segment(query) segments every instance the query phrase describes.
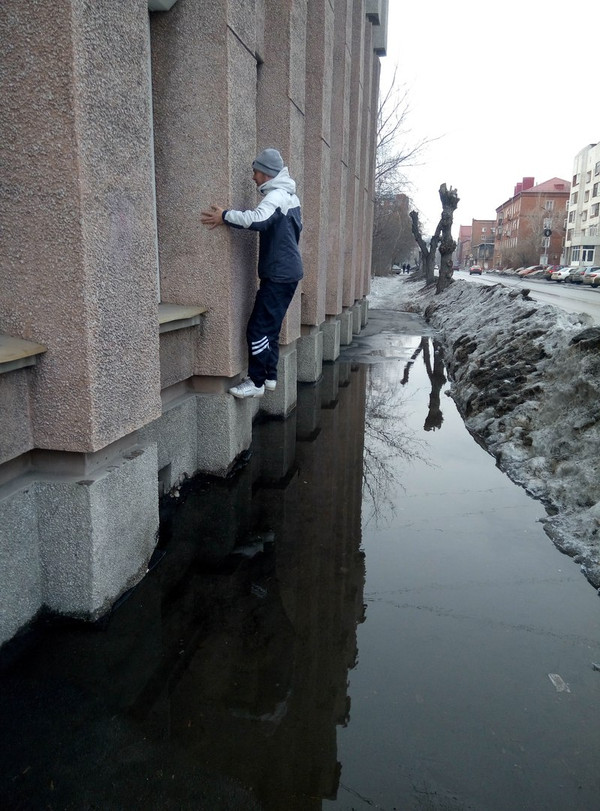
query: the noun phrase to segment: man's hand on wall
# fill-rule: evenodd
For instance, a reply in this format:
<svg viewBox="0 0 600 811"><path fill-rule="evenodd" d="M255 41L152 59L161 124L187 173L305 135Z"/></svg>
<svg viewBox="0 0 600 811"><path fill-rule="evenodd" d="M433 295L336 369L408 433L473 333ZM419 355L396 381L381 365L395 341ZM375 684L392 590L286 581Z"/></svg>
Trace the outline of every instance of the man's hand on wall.
<svg viewBox="0 0 600 811"><path fill-rule="evenodd" d="M215 205L211 205L209 210L201 212L201 223L212 229L220 225L224 225L224 221L222 215L225 209Z"/></svg>

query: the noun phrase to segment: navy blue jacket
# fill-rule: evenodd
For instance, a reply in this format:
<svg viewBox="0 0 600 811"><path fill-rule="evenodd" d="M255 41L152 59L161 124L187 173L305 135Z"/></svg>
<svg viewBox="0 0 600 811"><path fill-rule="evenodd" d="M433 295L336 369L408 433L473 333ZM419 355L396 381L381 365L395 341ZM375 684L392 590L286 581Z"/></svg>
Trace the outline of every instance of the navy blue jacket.
<svg viewBox="0 0 600 811"><path fill-rule="evenodd" d="M277 175L260 186L259 191L265 197L255 209L246 211L226 210L223 214L223 219L229 226L258 231L260 236L258 270L258 277L276 282L288 282L300 280L303 276L302 260L298 246L302 226L300 202L295 192L297 186L289 174L286 166Z"/></svg>

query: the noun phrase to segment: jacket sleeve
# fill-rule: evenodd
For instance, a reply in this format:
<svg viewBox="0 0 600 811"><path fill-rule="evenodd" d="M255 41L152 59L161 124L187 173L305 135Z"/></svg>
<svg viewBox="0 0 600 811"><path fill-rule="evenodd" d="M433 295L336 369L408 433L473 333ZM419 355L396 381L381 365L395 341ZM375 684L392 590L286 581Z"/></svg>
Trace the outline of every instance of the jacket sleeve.
<svg viewBox="0 0 600 811"><path fill-rule="evenodd" d="M281 211L277 204L277 194L269 194L263 199L255 209L243 211L233 210L227 210L223 212L223 219L225 223L233 227L260 231L265 230L281 215Z"/></svg>

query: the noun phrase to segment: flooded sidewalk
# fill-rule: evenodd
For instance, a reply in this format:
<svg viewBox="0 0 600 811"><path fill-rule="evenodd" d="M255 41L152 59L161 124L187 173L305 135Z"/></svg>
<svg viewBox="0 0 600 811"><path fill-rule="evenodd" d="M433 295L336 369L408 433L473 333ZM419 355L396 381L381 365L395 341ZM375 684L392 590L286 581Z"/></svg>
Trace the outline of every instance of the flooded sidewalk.
<svg viewBox="0 0 600 811"><path fill-rule="evenodd" d="M600 694L599 599L572 561L558 552L537 522L545 511L495 467L493 459L470 437L448 396L440 350L418 316L372 310L368 326L315 386L300 386L297 412L288 420L260 424L250 456L229 480L198 478L163 506L162 533L154 568L112 615L96 627L43 623L21 650L9 650L0 664L1 749L0 798L5 809L265 811L473 809L479 811L594 809L600 792L600 731L593 711Z"/></svg>

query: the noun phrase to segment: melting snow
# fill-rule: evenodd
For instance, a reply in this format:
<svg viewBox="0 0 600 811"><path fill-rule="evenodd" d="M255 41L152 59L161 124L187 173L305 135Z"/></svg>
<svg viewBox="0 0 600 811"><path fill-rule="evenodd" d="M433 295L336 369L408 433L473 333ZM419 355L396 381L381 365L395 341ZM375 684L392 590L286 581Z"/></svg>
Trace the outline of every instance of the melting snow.
<svg viewBox="0 0 600 811"><path fill-rule="evenodd" d="M485 286L457 280L440 296L405 277L375 277L369 297L370 308L405 310L422 313L439 334L451 383L451 393L469 429L496 459L500 468L534 497L544 501L550 515L544 519L545 530L559 549L575 557L585 575L596 587L600 587L600 328L590 327L588 316L571 314L527 298L526 292L497 285Z"/></svg>

